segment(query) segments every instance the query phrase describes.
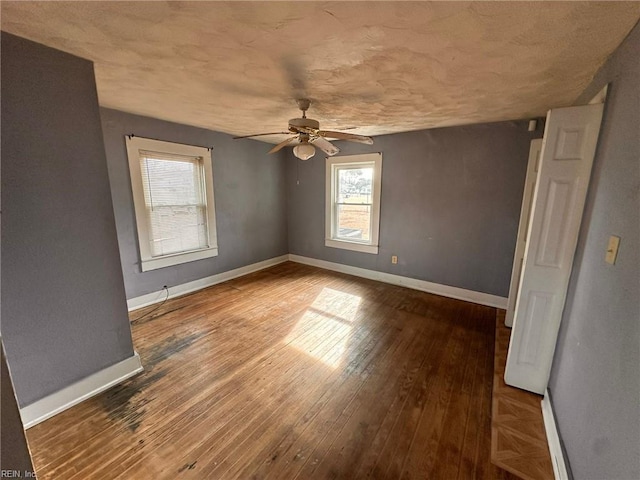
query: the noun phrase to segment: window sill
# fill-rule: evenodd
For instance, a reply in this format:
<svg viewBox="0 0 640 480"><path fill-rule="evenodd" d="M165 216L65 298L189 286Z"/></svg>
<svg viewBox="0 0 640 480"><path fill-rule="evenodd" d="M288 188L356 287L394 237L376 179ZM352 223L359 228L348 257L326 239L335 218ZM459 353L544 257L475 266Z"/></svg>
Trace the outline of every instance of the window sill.
<svg viewBox="0 0 640 480"><path fill-rule="evenodd" d="M378 254L378 245L372 245L333 239L325 239L325 246L335 248L345 249L365 253Z"/></svg>
<svg viewBox="0 0 640 480"><path fill-rule="evenodd" d="M207 258L213 257L218 255L218 248L215 247L189 252L170 255L142 260L141 264L141 268L143 272L162 268Z"/></svg>

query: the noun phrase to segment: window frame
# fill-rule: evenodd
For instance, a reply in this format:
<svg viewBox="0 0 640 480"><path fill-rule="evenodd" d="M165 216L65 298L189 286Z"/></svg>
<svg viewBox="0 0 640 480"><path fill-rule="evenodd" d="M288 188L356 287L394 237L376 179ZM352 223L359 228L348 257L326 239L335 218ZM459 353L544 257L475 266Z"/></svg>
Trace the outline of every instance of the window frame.
<svg viewBox="0 0 640 480"><path fill-rule="evenodd" d="M217 256L218 252L211 150L207 148L134 136L125 136L134 205L140 260L140 267L143 272ZM140 150L160 153L170 156L200 157L202 162L206 210L208 247L189 251L157 256L151 256L149 227L140 162Z"/></svg>
<svg viewBox="0 0 640 480"><path fill-rule="evenodd" d="M326 158L325 225L325 246L373 254L378 254L379 244L380 209L382 166L382 156L381 152L370 153ZM370 221L371 233L369 241L348 240L337 237L337 215L336 211L337 205L336 198L338 171L343 168L363 167L372 165L373 169L372 196Z"/></svg>

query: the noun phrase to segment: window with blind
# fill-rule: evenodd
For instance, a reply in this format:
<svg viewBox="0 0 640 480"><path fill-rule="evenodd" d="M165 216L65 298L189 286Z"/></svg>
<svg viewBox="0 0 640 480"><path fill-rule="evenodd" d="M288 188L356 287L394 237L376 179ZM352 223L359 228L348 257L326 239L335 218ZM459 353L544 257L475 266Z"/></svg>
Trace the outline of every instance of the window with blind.
<svg viewBox="0 0 640 480"><path fill-rule="evenodd" d="M327 158L326 172L326 232L325 245L330 247L348 249L368 253L378 254L379 215L382 159L380 152L375 154L355 155Z"/></svg>
<svg viewBox="0 0 640 480"><path fill-rule="evenodd" d="M210 149L137 137L126 137L140 250L142 271L152 270L217 255L217 244Z"/></svg>

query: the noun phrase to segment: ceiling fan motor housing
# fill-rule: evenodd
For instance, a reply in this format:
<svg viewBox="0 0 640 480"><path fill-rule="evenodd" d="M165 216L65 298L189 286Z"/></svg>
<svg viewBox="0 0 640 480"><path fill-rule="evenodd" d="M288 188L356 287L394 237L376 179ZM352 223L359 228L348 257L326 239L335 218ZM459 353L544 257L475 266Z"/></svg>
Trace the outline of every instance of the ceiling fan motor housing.
<svg viewBox="0 0 640 480"><path fill-rule="evenodd" d="M308 128L316 130L320 129L319 128L319 122L316 120L308 118L295 118L290 120L289 121L289 130L292 132L297 133L300 128Z"/></svg>

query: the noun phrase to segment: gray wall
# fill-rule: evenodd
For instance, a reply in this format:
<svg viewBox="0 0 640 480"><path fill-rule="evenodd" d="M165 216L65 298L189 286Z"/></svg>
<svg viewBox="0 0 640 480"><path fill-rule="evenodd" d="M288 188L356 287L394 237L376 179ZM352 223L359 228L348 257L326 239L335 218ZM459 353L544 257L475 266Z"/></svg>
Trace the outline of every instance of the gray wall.
<svg viewBox="0 0 640 480"><path fill-rule="evenodd" d="M527 121L518 121L435 129L375 137L375 145L369 146L348 142L336 142L344 154L350 154L381 151L383 155L379 254L375 255L325 247L325 158L319 153L309 161L301 162L288 153L289 230L290 253L507 297L529 151L530 139L541 136L541 129L529 134ZM398 265L391 265L391 255L399 256Z"/></svg>
<svg viewBox="0 0 640 480"><path fill-rule="evenodd" d="M19 403L23 406L132 355L133 350L117 242L92 62L10 35L2 32L1 91L2 263L1 280L2 336Z"/></svg>
<svg viewBox="0 0 640 480"><path fill-rule="evenodd" d="M577 104L587 103L607 82L611 82L569 289L549 385L559 429L575 479L640 479L640 188L640 26L636 26L630 35L598 73ZM605 263L604 257L609 235L619 235L621 239L617 261L614 266Z"/></svg>
<svg viewBox="0 0 640 480"><path fill-rule="evenodd" d="M271 145L253 140L234 140L226 134L102 108L101 112L106 153L127 298L131 298L162 289L164 285L173 286L278 256L288 254L286 212L285 166L282 155L266 155ZM147 272L141 272L134 210L125 140L126 134L214 148L212 154L216 215L219 255L215 257Z"/></svg>

